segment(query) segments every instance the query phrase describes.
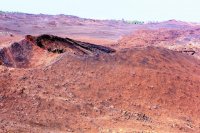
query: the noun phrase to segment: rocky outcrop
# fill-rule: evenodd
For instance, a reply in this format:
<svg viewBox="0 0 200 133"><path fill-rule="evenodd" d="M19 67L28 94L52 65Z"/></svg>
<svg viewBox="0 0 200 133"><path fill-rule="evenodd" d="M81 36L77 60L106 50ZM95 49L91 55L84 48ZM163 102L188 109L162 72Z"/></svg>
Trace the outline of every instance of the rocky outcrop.
<svg viewBox="0 0 200 133"><path fill-rule="evenodd" d="M16 42L10 45L12 46L8 47L7 47L0 50L0 60L1 64L6 66L13 67L26 67L28 63L29 65L29 60L31 57L32 49L32 45L25 40L22 40L22 41L18 43Z"/></svg>
<svg viewBox="0 0 200 133"><path fill-rule="evenodd" d="M107 47L94 44L78 41L68 38L62 38L57 36L49 35L43 34L45 35L42 35L37 37L29 36L31 35L26 36L27 40L29 40L36 44L38 46L49 51L50 52L58 53L62 53L67 52L67 49L75 50L73 51L76 52L84 54L88 54L92 53L93 54L106 53L110 53L115 52L115 50Z"/></svg>
<svg viewBox="0 0 200 133"><path fill-rule="evenodd" d="M33 62L31 62L34 55L35 57L33 58L41 58L44 56L42 55L48 56L47 52L53 54L69 53L81 56L84 55L89 55L91 56L99 54L107 54L115 52L115 50L107 47L89 43L78 41L68 38L62 38L57 36L49 35L43 35L36 37L29 35L27 35L25 39L19 42L16 42L7 47L0 49L0 64L5 66L12 67L25 68L30 66L30 64L36 64ZM40 60L38 59L34 59L33 61ZM40 52L37 52L39 48Z"/></svg>

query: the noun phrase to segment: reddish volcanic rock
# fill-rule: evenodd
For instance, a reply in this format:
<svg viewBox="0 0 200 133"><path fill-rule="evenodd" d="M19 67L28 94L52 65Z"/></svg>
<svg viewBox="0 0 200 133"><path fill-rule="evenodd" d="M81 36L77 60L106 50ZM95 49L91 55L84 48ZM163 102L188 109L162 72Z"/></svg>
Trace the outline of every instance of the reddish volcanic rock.
<svg viewBox="0 0 200 133"><path fill-rule="evenodd" d="M85 19L72 16L60 15L46 15L42 14L38 15L15 13L0 13L0 48L0 133L11 132L26 132L39 133L54 132L58 133L73 132L100 132L104 133L111 132L171 132L178 133L187 132L196 133L200 132L200 64L199 55L200 29L198 24L187 23L173 20L159 23L149 23L141 25L133 25L123 21ZM118 41L117 41L121 36L125 36ZM132 34L126 35L131 32Z"/></svg>
<svg viewBox="0 0 200 133"><path fill-rule="evenodd" d="M39 60L43 57L47 57L46 58L50 57L54 60L53 56L57 57L58 56L57 54L59 54L66 52L69 54L86 55L96 55L102 53L110 53L115 52L115 50L107 47L89 43L78 41L68 38L63 38L51 35L43 35L36 37L29 35L25 37L25 39L19 42L20 43L16 42L10 45L10 47L7 47L0 49L0 61L3 65L11 67L25 68L30 67L34 67L34 66L30 64L41 65L46 65ZM41 56L37 57L37 55L39 52ZM36 62L36 58L38 62L41 62L39 64ZM58 53L56 54L52 54L53 53ZM45 59L44 62L46 62Z"/></svg>

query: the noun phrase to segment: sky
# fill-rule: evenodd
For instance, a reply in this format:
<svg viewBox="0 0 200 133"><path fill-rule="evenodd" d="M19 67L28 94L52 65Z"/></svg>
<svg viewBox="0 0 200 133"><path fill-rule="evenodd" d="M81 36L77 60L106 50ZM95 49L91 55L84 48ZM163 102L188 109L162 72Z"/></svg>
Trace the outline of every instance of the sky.
<svg viewBox="0 0 200 133"><path fill-rule="evenodd" d="M200 22L200 0L0 0L0 11L9 11L29 13L38 14L40 13L45 14L60 14L73 15L85 18L102 19L118 19L133 20L146 21L144 22L151 21L164 21L174 19L183 21L194 22Z"/></svg>

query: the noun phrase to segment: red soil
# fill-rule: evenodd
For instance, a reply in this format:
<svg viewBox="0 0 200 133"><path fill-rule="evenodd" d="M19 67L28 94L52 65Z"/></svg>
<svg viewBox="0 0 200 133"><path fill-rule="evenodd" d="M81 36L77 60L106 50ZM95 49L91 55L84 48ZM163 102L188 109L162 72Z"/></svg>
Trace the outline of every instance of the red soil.
<svg viewBox="0 0 200 133"><path fill-rule="evenodd" d="M6 65L5 60L1 62L0 69L0 132L29 132L38 133L54 132L58 133L67 132L158 132L164 133L173 132L187 132L196 133L200 132L200 74L199 45L199 31L198 26L175 21L171 21L163 23L147 24L140 26L132 26L139 29L143 26L144 30L135 31L130 35L123 38L116 42L121 36L130 32L129 26L121 22L116 22L92 20L84 20L76 17L36 15L5 14L0 21L2 29L6 29L5 22L9 22L10 30L15 30L21 33L15 32L14 36L5 35L1 36L0 49L0 58L2 59L2 50L7 49L6 59L12 59L15 65ZM30 28L29 34L38 34L44 30L38 29L39 23L50 28L43 28L63 37L72 37L72 43L49 39L41 41L44 47L37 46L37 37L28 36L24 39L23 34ZM104 45L107 49L111 48L116 50L111 53L101 52L102 46L96 47L92 49L94 45L85 42ZM61 23L68 26L69 31L65 32L60 30ZM191 49L197 52L193 55L180 51L186 48L187 51ZM11 20L18 20L20 28L16 28ZM116 28L120 23L122 33L118 34ZM65 53L54 52L55 49L62 48ZM49 20L45 23L40 20L41 16ZM37 24L28 24L30 17ZM98 29L105 32L93 34ZM26 27L22 25L23 21L27 23ZM106 28L115 27L113 31ZM18 45L11 47L15 41ZM166 27L170 23L173 27ZM158 30L161 26L166 28ZM27 26L35 26L33 29ZM88 47L80 47L80 44ZM73 34L76 30L77 36ZM79 51L86 51L80 54ZM94 28L94 24L99 28ZM31 45L31 49L26 47ZM23 57L20 61L18 57ZM49 22L49 26L45 24Z"/></svg>
<svg viewBox="0 0 200 133"><path fill-rule="evenodd" d="M183 29L177 30L164 29L154 30L140 30L136 32L135 31L132 35L126 36L117 42L120 44L119 47L126 48L132 47L136 47L153 46L162 47L176 51L185 52L191 54L190 51L194 51L195 52L194 56L198 58L200 58L200 44L199 46L200 40L200 28L190 28L192 29L188 29L182 30Z"/></svg>

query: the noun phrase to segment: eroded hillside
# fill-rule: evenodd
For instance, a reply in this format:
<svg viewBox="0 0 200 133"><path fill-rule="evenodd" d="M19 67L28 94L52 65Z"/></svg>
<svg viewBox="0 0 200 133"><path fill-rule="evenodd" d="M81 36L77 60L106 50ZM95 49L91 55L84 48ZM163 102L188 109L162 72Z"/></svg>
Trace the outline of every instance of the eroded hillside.
<svg viewBox="0 0 200 133"><path fill-rule="evenodd" d="M29 133L60 133L73 132L77 133L81 132L100 132L104 133L117 132L122 133L127 132L162 133L181 132L196 133L200 132L200 65L199 54L200 34L199 25L183 22L173 20L159 23L149 23L141 25L131 25L121 21L82 19L74 16L56 15L37 15L13 13L0 13L0 56L0 132Z"/></svg>

